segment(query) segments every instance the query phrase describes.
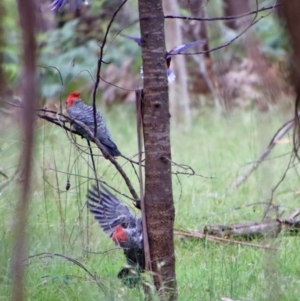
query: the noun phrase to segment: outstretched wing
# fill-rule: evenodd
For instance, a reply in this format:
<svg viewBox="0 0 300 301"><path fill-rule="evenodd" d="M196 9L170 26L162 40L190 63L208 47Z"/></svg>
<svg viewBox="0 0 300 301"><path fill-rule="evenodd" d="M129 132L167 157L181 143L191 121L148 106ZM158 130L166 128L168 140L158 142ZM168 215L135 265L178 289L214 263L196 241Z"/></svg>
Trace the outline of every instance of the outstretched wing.
<svg viewBox="0 0 300 301"><path fill-rule="evenodd" d="M87 202L87 206L106 234L111 235L114 231L117 226L120 225L124 228L131 227L136 227L136 219L134 215L130 211L127 206L123 204L102 185L98 187L96 186L89 190L87 196L88 200Z"/></svg>
<svg viewBox="0 0 300 301"><path fill-rule="evenodd" d="M72 11L76 10L77 9L81 9L83 2L86 6L88 3L88 1L86 0L54 0L51 5L53 11L54 10L58 10L62 8L67 4L69 3L69 10Z"/></svg>
<svg viewBox="0 0 300 301"><path fill-rule="evenodd" d="M141 38L127 35L123 34L120 34L121 36L132 40L136 42L140 47L141 45Z"/></svg>
<svg viewBox="0 0 300 301"><path fill-rule="evenodd" d="M197 40L199 41L190 42L176 47L170 51L168 52L168 56L174 55L182 53L188 49L195 46L203 46L205 44L205 40Z"/></svg>

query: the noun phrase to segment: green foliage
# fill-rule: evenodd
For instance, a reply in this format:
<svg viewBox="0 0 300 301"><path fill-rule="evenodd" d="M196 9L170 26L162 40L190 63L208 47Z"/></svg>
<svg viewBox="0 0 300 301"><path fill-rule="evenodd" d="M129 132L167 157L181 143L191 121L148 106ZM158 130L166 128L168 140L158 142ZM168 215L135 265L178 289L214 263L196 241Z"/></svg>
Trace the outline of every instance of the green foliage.
<svg viewBox="0 0 300 301"><path fill-rule="evenodd" d="M61 258L50 256L35 257L27 261L27 278L26 293L29 300L81 300L144 300L140 286L130 289L116 276L125 262L123 251L113 250L116 246L103 232L87 211L85 205L86 190L94 183L89 155L78 151L68 140L63 130L55 126L38 122L36 130L38 135L35 146L33 181L28 233L29 237L28 248L29 256L45 252L61 253L77 260L99 279L106 289L106 294L98 287L91 277L76 265ZM173 161L188 164L198 173L211 178L179 176L180 184L174 175L173 186L176 215L175 228L202 230L205 225L224 224L247 221L260 221L265 207L255 203L268 200L271 190L281 178L290 156L278 156L291 151L291 144L278 144L268 160L234 193L228 193L228 189L233 180L248 167L245 163L254 161L281 124L290 117L275 110L267 114L252 112L222 116L209 109L195 118L192 129L187 133L177 126L171 128ZM219 300L223 297L244 300L272 300L272 290L284 301L299 300L299 268L298 251L300 242L298 238L281 236L274 240L269 239L253 241L258 244L268 244L279 249L275 252L231 244L219 244L208 241L175 237L176 257L176 267L180 301L197 300ZM12 182L0 191L0 296L5 300L9 300L11 284L10 263L14 236L12 230L15 209L18 198L18 182ZM113 137L122 152L127 156L137 153L136 130L132 121L135 117L132 107L120 106L104 114ZM20 145L18 133L12 123L10 127L1 128L0 148L1 169L8 177L12 176L19 159ZM294 209L299 207L299 183L297 175L298 166L287 172L285 180L275 192L273 201L286 216ZM104 158L96 157L97 176L123 193L130 194L123 181L112 166ZM135 187L138 187L136 176L131 166L118 158ZM66 183L69 178L72 187L66 192ZM86 142L76 137L77 142L86 147ZM125 202L132 207L131 201L119 196ZM100 254L91 254L86 251L100 252ZM94 154L100 154L95 147ZM150 277L143 275L143 280ZM7 180L1 177L1 182Z"/></svg>
<svg viewBox="0 0 300 301"><path fill-rule="evenodd" d="M99 49L95 41L90 41L84 45L76 46L76 36L74 33L79 20L74 20L66 23L61 29L57 29L50 33L46 33L41 36L41 42L45 45L40 55L40 65L47 68L40 68L41 82L41 94L47 98L58 96L61 91L62 93L62 88L74 89L78 86L83 87L90 82L91 82L96 70L97 56ZM59 70L63 81L62 83L57 69Z"/></svg>
<svg viewBox="0 0 300 301"><path fill-rule="evenodd" d="M137 286L138 285L142 283L142 281L139 269L130 269L128 274L121 278L122 283L126 286L130 288L136 288Z"/></svg>
<svg viewBox="0 0 300 301"><path fill-rule="evenodd" d="M39 59L38 68L40 83L39 85L41 94L44 98L57 98L65 90L69 91L74 89L83 90L90 90L93 85L100 49L105 32L112 15L120 1L111 1L103 0L93 2L92 7L83 9L82 15L76 19L74 15L68 13L67 8L55 16L54 21L50 21L49 30L44 32L39 32L38 38L39 50ZM21 52L20 54L21 44L20 31L16 3L8 0L4 0L4 4L6 13L3 17L6 44L3 50L5 75L12 89L18 85L19 75L21 71ZM132 22L132 18L137 18L137 13L132 14L132 9L129 8L122 11L118 20L113 25L110 32L105 49L104 61L113 64L120 66L128 56L136 56L140 53L139 47L134 47L135 45L130 44L122 38L115 38L119 31ZM47 18L54 13L46 5L43 9L43 14ZM57 71L53 67L58 68L61 73L63 81L63 87ZM140 65L140 61L136 60L136 70ZM103 63L102 72L108 66ZM131 8L136 8L136 4L132 4Z"/></svg>
<svg viewBox="0 0 300 301"><path fill-rule="evenodd" d="M283 26L277 18L272 17L268 18L265 18L255 26L255 30L261 42L263 51L266 55L274 60L277 60L281 58L285 55L286 50L288 50L288 39L286 34L285 34Z"/></svg>
<svg viewBox="0 0 300 301"><path fill-rule="evenodd" d="M7 81L11 84L15 84L18 74L20 70L20 51L21 47L20 42L20 32L18 24L18 19L16 1L3 0L2 3L5 13L1 17L5 31L4 32L4 36L5 44L4 49L0 49L3 51L3 67Z"/></svg>
<svg viewBox="0 0 300 301"><path fill-rule="evenodd" d="M40 58L41 65L46 66L54 66L58 68L62 74L64 89L69 91L74 89L81 90L91 90L95 79L100 50L107 27L116 8L119 2L117 1L99 1L92 4L91 9L83 10L82 15L78 18L68 20L66 16L62 16L62 25L58 28L49 32L44 33L41 37L41 44L44 45L41 51ZM120 12L121 19L117 22L113 23L106 42L103 59L105 63L121 66L126 56L122 48L123 39L115 39L119 29L131 22L132 17L127 10ZM58 96L62 89L62 87L56 71L50 68L41 70L42 78L42 95L48 98ZM104 71L107 65L103 62L101 70Z"/></svg>

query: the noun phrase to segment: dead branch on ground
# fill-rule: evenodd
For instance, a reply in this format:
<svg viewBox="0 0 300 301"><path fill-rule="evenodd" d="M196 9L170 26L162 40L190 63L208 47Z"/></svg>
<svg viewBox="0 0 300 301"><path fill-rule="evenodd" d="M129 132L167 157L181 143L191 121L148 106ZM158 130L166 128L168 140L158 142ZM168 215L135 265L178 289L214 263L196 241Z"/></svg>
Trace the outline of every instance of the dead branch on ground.
<svg viewBox="0 0 300 301"><path fill-rule="evenodd" d="M206 225L202 231L174 230L174 233L179 236L206 239L210 241L231 243L260 248L269 249L275 249L266 245L264 245L251 243L246 241L272 236L276 237L282 234L291 236L296 235L300 232L300 219L295 218L300 215L300 209L293 212L287 219L282 219L278 218L273 220L258 222L239 223L228 225Z"/></svg>
<svg viewBox="0 0 300 301"><path fill-rule="evenodd" d="M252 247L264 249L274 249L274 248L267 245L256 244L248 242L219 237L211 235L204 234L204 233L200 231L196 231L180 230L174 229L174 234L180 237L193 238L194 238L211 241L211 242L220 243L235 244Z"/></svg>
<svg viewBox="0 0 300 301"><path fill-rule="evenodd" d="M232 224L228 226L224 225L205 226L205 227L202 233L219 237L225 237L252 240L252 239L264 237L273 234L271 235L277 236L284 231L285 233L290 235L297 234L300 228L300 220L290 219L278 219L272 220L259 222L255 222Z"/></svg>

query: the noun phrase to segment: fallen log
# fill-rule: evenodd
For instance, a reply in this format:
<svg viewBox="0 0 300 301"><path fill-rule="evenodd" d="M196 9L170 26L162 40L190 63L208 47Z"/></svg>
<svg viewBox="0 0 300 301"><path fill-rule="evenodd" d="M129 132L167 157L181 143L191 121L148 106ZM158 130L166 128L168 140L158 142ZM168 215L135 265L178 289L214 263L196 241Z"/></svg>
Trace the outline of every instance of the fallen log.
<svg viewBox="0 0 300 301"><path fill-rule="evenodd" d="M174 229L174 234L180 237L189 238L194 238L201 239L217 243L236 244L251 247L264 249L273 250L277 250L277 248L275 248L267 244L261 245L263 244L258 244L242 241L229 239L227 238L218 237L210 235L207 235L200 231L196 231L180 230Z"/></svg>
<svg viewBox="0 0 300 301"><path fill-rule="evenodd" d="M296 210L286 219L282 219L278 218L273 220L258 222L239 223L228 225L209 225L204 227L203 231L174 230L174 234L178 236L202 239L217 242L238 244L247 246L268 249L273 249L271 246L247 242L244 240L253 240L254 238L275 237L283 233L286 235L297 235L300 230L300 219L296 220L295 218L300 215L300 210Z"/></svg>
<svg viewBox="0 0 300 301"><path fill-rule="evenodd" d="M289 219L283 220L279 219L259 222L254 222L233 224L228 226L224 225L205 226L203 232L205 234L219 237L228 238L242 239L251 240L255 238L270 236L278 236L282 232L288 233L290 235L297 234L300 229L300 220L291 220Z"/></svg>

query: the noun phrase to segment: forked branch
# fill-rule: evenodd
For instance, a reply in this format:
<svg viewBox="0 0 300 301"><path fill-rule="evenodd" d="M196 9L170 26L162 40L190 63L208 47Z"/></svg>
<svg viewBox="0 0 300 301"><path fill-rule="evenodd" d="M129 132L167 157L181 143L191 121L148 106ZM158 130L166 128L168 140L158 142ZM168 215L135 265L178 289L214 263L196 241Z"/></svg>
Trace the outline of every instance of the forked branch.
<svg viewBox="0 0 300 301"><path fill-rule="evenodd" d="M103 146L98 139L90 129L90 128L81 122L77 120L72 119L64 114L54 112L54 111L43 109L44 114L38 113L37 115L42 119L44 119L59 126L72 133L77 134L81 136L81 134L67 126L66 123L71 123L76 124L83 128L91 138L91 141L94 142L108 160L112 163L123 178L130 192L135 200L137 208L140 208L140 200L128 177L120 165L113 156L111 156ZM44 113L55 113L55 116Z"/></svg>
<svg viewBox="0 0 300 301"><path fill-rule="evenodd" d="M291 129L293 128L295 122L294 118L287 122L278 130L269 143L266 149L263 150L256 161L253 164L244 174L235 179L233 183L231 184L230 191L233 191L246 181L253 171L255 171L258 167L270 153L276 145L278 141L279 140ZM297 116L300 116L299 112Z"/></svg>

